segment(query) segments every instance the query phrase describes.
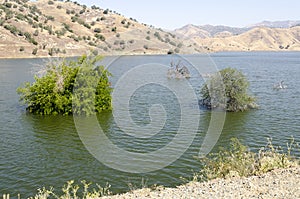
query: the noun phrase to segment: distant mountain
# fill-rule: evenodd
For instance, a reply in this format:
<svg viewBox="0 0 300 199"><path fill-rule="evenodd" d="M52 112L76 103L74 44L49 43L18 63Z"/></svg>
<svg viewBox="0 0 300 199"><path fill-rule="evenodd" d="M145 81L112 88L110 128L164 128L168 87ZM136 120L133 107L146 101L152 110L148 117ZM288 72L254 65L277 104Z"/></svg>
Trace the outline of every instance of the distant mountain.
<svg viewBox="0 0 300 199"><path fill-rule="evenodd" d="M225 37L233 35L237 35L245 32L251 29L249 28L240 28L225 26L220 25L216 26L211 25L207 25L199 26L190 24L178 29L175 29L173 33L182 38L196 38L194 37L201 38L220 37Z"/></svg>
<svg viewBox="0 0 300 199"><path fill-rule="evenodd" d="M249 30L249 28L242 28L234 27L219 25L215 26L211 25L204 25L202 26L197 26L201 29L207 31L213 36L215 36L217 34L224 32L228 32L234 35L242 34L243 33Z"/></svg>
<svg viewBox="0 0 300 199"><path fill-rule="evenodd" d="M300 51L300 26L296 26L291 28L279 28L257 27L252 29L244 33L238 35L222 38L216 37L201 39L203 38L195 38L196 43L206 49L213 52L220 51Z"/></svg>
<svg viewBox="0 0 300 199"><path fill-rule="evenodd" d="M248 28L261 27L278 28L289 28L300 24L300 20L293 20L295 21L289 20L285 20L287 21L265 21L255 24L249 25Z"/></svg>
<svg viewBox="0 0 300 199"><path fill-rule="evenodd" d="M172 32L178 36L178 37L183 38L201 38L207 38L211 37L211 36L210 32L206 31L207 30L202 29L198 26L190 24L187 25L181 28L175 30Z"/></svg>

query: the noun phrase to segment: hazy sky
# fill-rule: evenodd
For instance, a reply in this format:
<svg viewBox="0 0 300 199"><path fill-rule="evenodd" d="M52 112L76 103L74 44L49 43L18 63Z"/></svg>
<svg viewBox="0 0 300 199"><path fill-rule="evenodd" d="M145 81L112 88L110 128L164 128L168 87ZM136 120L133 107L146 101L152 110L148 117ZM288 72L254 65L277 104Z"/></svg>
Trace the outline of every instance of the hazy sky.
<svg viewBox="0 0 300 199"><path fill-rule="evenodd" d="M179 28L187 24L204 25L204 24L223 25L242 27L265 20L269 20L273 21L278 20L300 20L300 0L217 0L147 0L79 0L77 1L88 6L95 5L104 8L108 8L121 14L127 17L131 17L138 20L139 22L153 25L158 28L171 29Z"/></svg>

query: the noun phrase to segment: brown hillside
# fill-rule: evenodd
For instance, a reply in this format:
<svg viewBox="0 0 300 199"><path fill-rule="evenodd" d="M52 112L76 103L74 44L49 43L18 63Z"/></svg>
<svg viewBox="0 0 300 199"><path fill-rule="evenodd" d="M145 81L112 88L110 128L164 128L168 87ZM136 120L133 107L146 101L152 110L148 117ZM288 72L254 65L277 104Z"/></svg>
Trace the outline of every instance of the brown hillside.
<svg viewBox="0 0 300 199"><path fill-rule="evenodd" d="M95 6L89 7L73 2L68 1L66 2L50 0L39 0L35 2L30 2L26 0L3 0L0 6L0 58L15 57L67 56L73 56L80 55L89 51L96 53L107 55L118 54L163 54L176 52L177 53L194 53L200 51L201 47L188 41L183 41L172 34L156 28L140 23L133 19L129 19L114 12L109 10L104 10Z"/></svg>
<svg viewBox="0 0 300 199"><path fill-rule="evenodd" d="M195 39L199 45L205 46L207 48L211 51L300 51L300 27L299 26L285 29L279 28L268 28L264 27L256 28L242 34L234 36L208 38L204 39L200 38Z"/></svg>

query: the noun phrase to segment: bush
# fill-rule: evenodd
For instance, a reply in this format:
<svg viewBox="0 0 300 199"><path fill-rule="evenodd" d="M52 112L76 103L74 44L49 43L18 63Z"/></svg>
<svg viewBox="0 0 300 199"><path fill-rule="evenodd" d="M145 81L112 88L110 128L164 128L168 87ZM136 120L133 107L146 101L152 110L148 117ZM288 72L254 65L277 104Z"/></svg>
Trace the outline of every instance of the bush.
<svg viewBox="0 0 300 199"><path fill-rule="evenodd" d="M279 148L274 147L270 139L268 139L268 143L266 147L264 147L257 153L251 152L248 147L243 145L237 138L232 138L230 144L230 149L220 148L218 153L211 153L206 157L200 159L204 163L204 167L198 176L204 180L209 180L217 178L223 178L237 176L249 176L262 174L275 169L282 168L287 168L299 165L299 161L291 155L291 150L297 147L296 143L294 142L294 138L292 138L290 144L287 144L288 146L287 152L285 152Z"/></svg>
<svg viewBox="0 0 300 199"><path fill-rule="evenodd" d="M36 55L38 50L37 48L34 48L32 52L33 55Z"/></svg>
<svg viewBox="0 0 300 199"><path fill-rule="evenodd" d="M32 83L27 82L22 86L17 89L17 91L20 96L20 100L27 105L26 110L31 113L45 115L58 114L62 114L66 115L71 114L83 114L88 115L105 110L111 110L111 90L108 78L111 74L101 66L95 66L96 62L102 58L98 56L88 57L84 55L76 61L71 61L64 60L57 63L48 63L41 72L45 74L41 76L35 76L35 82L31 84ZM76 89L76 93L73 94L73 89Z"/></svg>
<svg viewBox="0 0 300 199"><path fill-rule="evenodd" d="M103 14L108 14L109 10L107 9L103 11Z"/></svg>
<svg viewBox="0 0 300 199"><path fill-rule="evenodd" d="M105 37L102 35L97 33L96 35L95 33L95 36L96 38L102 40L100 41L105 41Z"/></svg>
<svg viewBox="0 0 300 199"><path fill-rule="evenodd" d="M248 86L249 88L249 83L245 76L239 71L235 69L229 68L225 68L219 72L220 76L215 74L202 88L201 92L202 96L201 105L209 109L219 108L224 109L227 111L232 112L244 111L252 108L256 108L255 99L247 94ZM221 96L223 94L226 96Z"/></svg>
<svg viewBox="0 0 300 199"><path fill-rule="evenodd" d="M170 55L175 53L174 52L172 49L171 49L166 53Z"/></svg>
<svg viewBox="0 0 300 199"><path fill-rule="evenodd" d="M95 28L94 31L96 33L101 33L101 29L99 28Z"/></svg>
<svg viewBox="0 0 300 199"><path fill-rule="evenodd" d="M86 199L99 198L103 196L111 195L110 188L111 187L108 183L103 187L97 184L96 185L97 188L91 188L91 183L87 183L86 181L81 181L82 185L83 186L80 186L76 184L75 185L73 179L72 181L68 181L66 185L64 185L62 189L62 193L55 193L53 187L48 190L44 187L40 189L38 189L38 193L33 197L28 198L31 199L40 199L55 198L59 198L63 199L72 198L76 199L77 198ZM79 190L83 190L81 194Z"/></svg>

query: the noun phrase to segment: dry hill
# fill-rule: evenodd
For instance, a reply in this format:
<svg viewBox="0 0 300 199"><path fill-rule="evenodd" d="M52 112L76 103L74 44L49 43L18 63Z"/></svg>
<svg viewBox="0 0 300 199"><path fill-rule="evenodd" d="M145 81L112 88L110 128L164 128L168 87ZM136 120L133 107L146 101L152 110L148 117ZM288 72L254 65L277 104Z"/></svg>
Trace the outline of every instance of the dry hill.
<svg viewBox="0 0 300 199"><path fill-rule="evenodd" d="M0 58L9 57L66 56L73 56L82 54L88 51L101 54L153 54L182 53L194 53L200 51L202 48L188 41L183 41L172 34L145 24L138 23L135 19L125 17L117 13L110 10L105 10L95 6L89 7L70 1L40 0L32 2L25 0L3 0L0 6Z"/></svg>
<svg viewBox="0 0 300 199"><path fill-rule="evenodd" d="M269 28L263 27L251 29L251 30L246 32L239 35L232 36L220 37L207 38L203 39L199 37L194 39L198 44L203 46L211 51L300 51L300 26L290 28Z"/></svg>

